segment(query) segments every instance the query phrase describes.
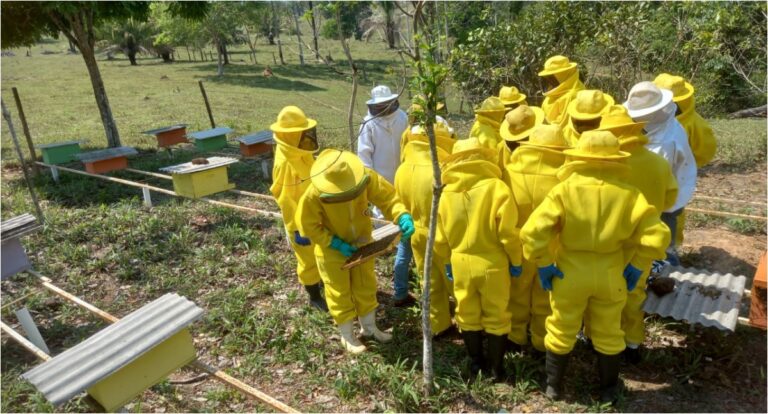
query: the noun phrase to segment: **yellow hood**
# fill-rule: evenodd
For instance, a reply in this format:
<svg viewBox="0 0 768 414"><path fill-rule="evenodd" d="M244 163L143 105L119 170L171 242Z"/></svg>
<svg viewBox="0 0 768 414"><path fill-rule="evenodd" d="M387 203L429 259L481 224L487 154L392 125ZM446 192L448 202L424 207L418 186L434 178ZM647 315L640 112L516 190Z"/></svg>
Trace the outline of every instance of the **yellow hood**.
<svg viewBox="0 0 768 414"><path fill-rule="evenodd" d="M501 179L501 172L499 167L478 153L476 153L472 156L464 159L458 159L453 162L446 163L443 167L442 180L445 187L444 191L449 192L459 192L471 189L486 184L483 182L492 179Z"/></svg>
<svg viewBox="0 0 768 414"><path fill-rule="evenodd" d="M696 112L694 97L692 96L677 103L682 113L676 117L678 121L684 128L688 136L688 140L698 168L707 164L713 159L717 149L717 142L712 129L708 122Z"/></svg>
<svg viewBox="0 0 768 414"><path fill-rule="evenodd" d="M564 181L574 173L587 177L591 177L603 181L615 181L623 179L630 170L628 166L622 161L602 161L592 160L588 161L580 160L569 160L557 171L557 176L560 181Z"/></svg>

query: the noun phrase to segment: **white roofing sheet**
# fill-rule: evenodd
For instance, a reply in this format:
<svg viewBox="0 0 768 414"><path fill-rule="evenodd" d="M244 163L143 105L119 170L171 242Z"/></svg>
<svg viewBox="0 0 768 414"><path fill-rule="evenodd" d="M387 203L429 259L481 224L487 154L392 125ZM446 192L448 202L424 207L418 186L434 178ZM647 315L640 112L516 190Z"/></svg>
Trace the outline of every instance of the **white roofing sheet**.
<svg viewBox="0 0 768 414"><path fill-rule="evenodd" d="M39 389L52 404L60 405L126 365L202 316L203 310L187 299L174 293L168 293L95 334L81 343L21 375Z"/></svg>
<svg viewBox="0 0 768 414"><path fill-rule="evenodd" d="M261 143L268 143L272 141L273 134L272 131L266 130L253 133L237 138L236 141L240 142L246 145L251 145Z"/></svg>
<svg viewBox="0 0 768 414"><path fill-rule="evenodd" d="M0 238L3 240L19 237L37 230L41 228L41 225L37 222L37 218L28 213L23 214L1 222L0 224Z"/></svg>
<svg viewBox="0 0 768 414"><path fill-rule="evenodd" d="M194 139L206 139L215 137L233 132L234 130L228 127L218 127L212 129L190 133L186 135Z"/></svg>
<svg viewBox="0 0 768 414"><path fill-rule="evenodd" d="M156 135L162 133L171 131L179 129L186 128L188 124L175 124L175 125L153 129L151 130L143 131L142 134L152 135Z"/></svg>
<svg viewBox="0 0 768 414"><path fill-rule="evenodd" d="M129 156L130 155L135 155L138 153L133 147L122 147L110 148L106 149L77 154L74 155L82 162L87 163L105 160L113 158Z"/></svg>
<svg viewBox="0 0 768 414"><path fill-rule="evenodd" d="M727 330L734 331L738 320L740 305L746 282L746 276L735 276L731 274L711 273L707 271L698 269L677 267L668 267L663 274L675 279L675 290L659 298L650 288L642 310L649 314L654 314L708 327L715 327L721 330Z"/></svg>
<svg viewBox="0 0 768 414"><path fill-rule="evenodd" d="M201 171L228 165L238 162L238 159L229 157L220 157L219 156L206 158L209 164L194 164L190 162L162 168L161 167L160 171L176 174L184 174Z"/></svg>

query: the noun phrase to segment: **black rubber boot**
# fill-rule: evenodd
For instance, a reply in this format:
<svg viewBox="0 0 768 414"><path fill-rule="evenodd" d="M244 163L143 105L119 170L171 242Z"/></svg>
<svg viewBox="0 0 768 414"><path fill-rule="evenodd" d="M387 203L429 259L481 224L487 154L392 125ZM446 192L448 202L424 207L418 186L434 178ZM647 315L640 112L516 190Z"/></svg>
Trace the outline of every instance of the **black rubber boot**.
<svg viewBox="0 0 768 414"><path fill-rule="evenodd" d="M487 359L490 373L493 375L496 382L502 382L508 380L504 364L504 358L507 348L507 335L496 335L488 334L488 350Z"/></svg>
<svg viewBox="0 0 768 414"><path fill-rule="evenodd" d="M640 347L636 348L631 348L627 347L622 353L624 360L628 363L634 365L639 365L642 361L642 355Z"/></svg>
<svg viewBox="0 0 768 414"><path fill-rule="evenodd" d="M462 335L467 352L470 359L470 373L472 377L476 377L484 367L485 364L483 348L483 331L462 331Z"/></svg>
<svg viewBox="0 0 768 414"><path fill-rule="evenodd" d="M621 383L619 379L619 371L621 354L611 355L602 354L598 352L597 362L600 384L600 399L601 403L616 403L621 388Z"/></svg>
<svg viewBox="0 0 768 414"><path fill-rule="evenodd" d="M507 352L512 353L518 353L522 352L522 346L519 344L509 339L507 339L507 346L506 348Z"/></svg>
<svg viewBox="0 0 768 414"><path fill-rule="evenodd" d="M557 401L561 398L562 390L562 385L570 354L559 355L547 350L546 355L546 372L547 376L546 385L546 396Z"/></svg>
<svg viewBox="0 0 768 414"><path fill-rule="evenodd" d="M321 292L320 283L312 285L305 285L304 287L307 292L309 296L309 300L310 306L314 308L325 312L329 312L325 299L322 297Z"/></svg>

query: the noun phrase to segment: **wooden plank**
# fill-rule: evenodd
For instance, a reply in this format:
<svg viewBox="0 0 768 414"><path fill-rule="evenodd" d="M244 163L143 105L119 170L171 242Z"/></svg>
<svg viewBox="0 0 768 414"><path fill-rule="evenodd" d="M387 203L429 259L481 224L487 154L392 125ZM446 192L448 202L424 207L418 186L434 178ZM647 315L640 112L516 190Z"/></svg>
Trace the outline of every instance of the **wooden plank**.
<svg viewBox="0 0 768 414"><path fill-rule="evenodd" d="M52 358L43 351L29 341L22 335L13 329L2 321L0 321L0 329L23 347L34 354L35 356L43 361L47 361Z"/></svg>
<svg viewBox="0 0 768 414"><path fill-rule="evenodd" d="M345 270L350 269L358 266L388 252L399 241L400 235L400 231L399 226L390 223L373 231L372 236L374 241L361 247L350 257L349 257L341 269Z"/></svg>

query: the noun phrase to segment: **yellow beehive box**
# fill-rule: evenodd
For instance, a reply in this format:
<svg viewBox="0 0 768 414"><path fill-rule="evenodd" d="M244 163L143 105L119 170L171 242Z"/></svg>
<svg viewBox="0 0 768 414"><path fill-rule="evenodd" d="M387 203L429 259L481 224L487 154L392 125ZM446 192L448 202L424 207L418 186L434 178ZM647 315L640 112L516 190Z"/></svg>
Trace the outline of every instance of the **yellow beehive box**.
<svg viewBox="0 0 768 414"><path fill-rule="evenodd" d="M87 392L109 412L113 412L141 393L146 389L160 382L170 374L195 359L196 355L191 335L188 329L183 329L138 358L88 389Z"/></svg>
<svg viewBox="0 0 768 414"><path fill-rule="evenodd" d="M234 184L229 183L227 170L229 165L237 162L238 160L234 158L222 157L211 157L209 158L202 158L198 160L204 160L208 163L198 163L190 162L169 167L162 168L161 171L170 172L173 178L174 190L179 195L192 198L198 198L235 188Z"/></svg>

